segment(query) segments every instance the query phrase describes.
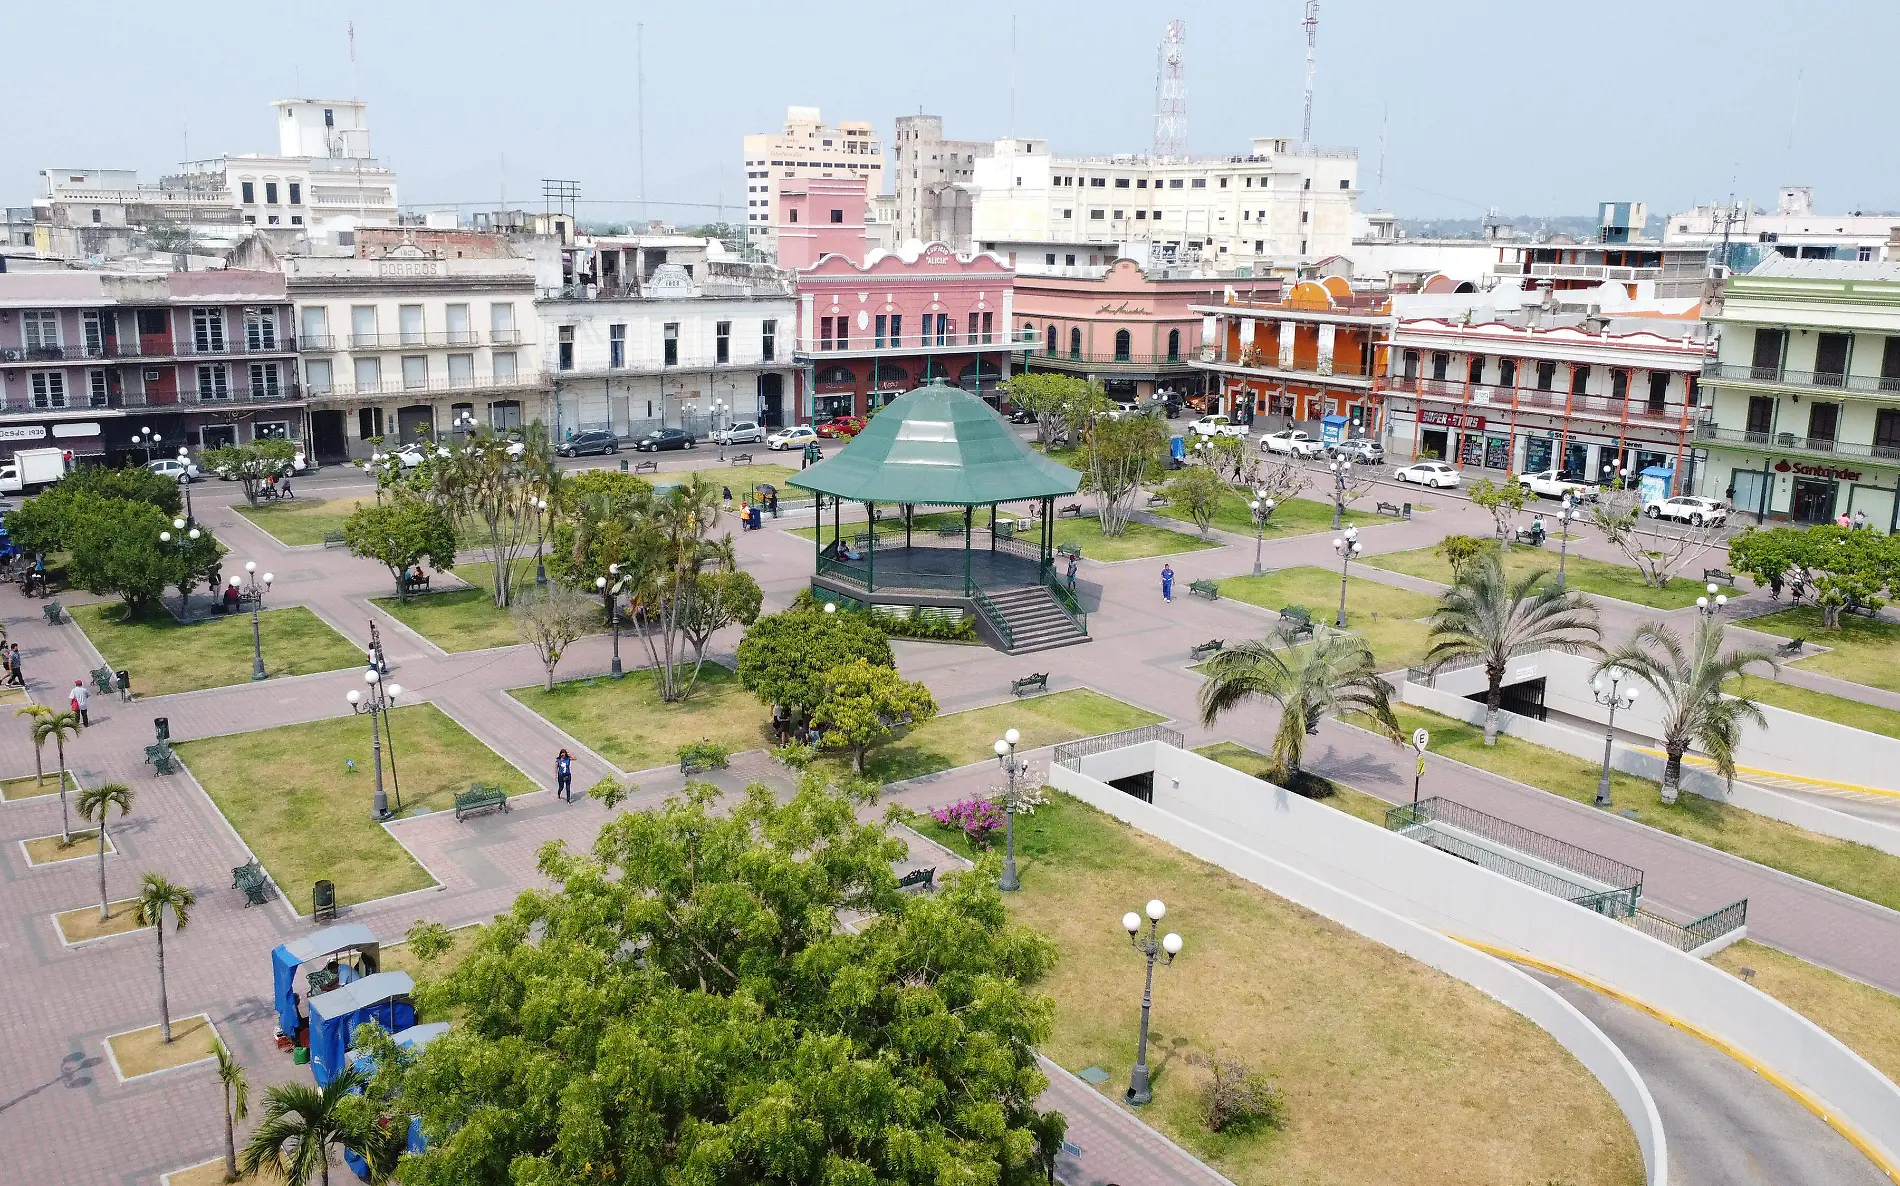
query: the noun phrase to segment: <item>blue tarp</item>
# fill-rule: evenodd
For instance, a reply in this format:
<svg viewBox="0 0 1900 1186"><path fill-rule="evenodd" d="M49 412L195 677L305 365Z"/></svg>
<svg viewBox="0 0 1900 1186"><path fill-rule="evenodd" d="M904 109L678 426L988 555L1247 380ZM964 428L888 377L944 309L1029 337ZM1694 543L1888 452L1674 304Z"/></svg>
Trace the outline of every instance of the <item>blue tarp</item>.
<svg viewBox="0 0 1900 1186"><path fill-rule="evenodd" d="M309 1000L310 1025L310 1064L317 1083L324 1087L344 1064L350 1038L359 1025L373 1022L394 1034L416 1024L415 1010L409 999L414 990L414 982L406 972L377 973Z"/></svg>
<svg viewBox="0 0 1900 1186"><path fill-rule="evenodd" d="M397 1046L417 1053L429 1043L449 1030L449 1023L437 1022L416 1025L391 1035ZM419 1117L412 1116L409 1126L406 1151L412 1155L426 1151L427 1143L423 1135ZM346 1148L344 1156L347 1166L362 1180L369 1181L368 1163L353 1150ZM375 1060L367 1055L359 1057L354 1050L347 1055L348 1062L368 1075L373 1075L376 1069Z"/></svg>
<svg viewBox="0 0 1900 1186"><path fill-rule="evenodd" d="M369 928L361 924L344 924L324 929L303 938L279 946L272 953L274 992L279 1031L287 1035L295 1035L302 1019L297 1003L299 995L297 977L300 966L339 953L352 950L362 952L371 971L376 967L378 944Z"/></svg>

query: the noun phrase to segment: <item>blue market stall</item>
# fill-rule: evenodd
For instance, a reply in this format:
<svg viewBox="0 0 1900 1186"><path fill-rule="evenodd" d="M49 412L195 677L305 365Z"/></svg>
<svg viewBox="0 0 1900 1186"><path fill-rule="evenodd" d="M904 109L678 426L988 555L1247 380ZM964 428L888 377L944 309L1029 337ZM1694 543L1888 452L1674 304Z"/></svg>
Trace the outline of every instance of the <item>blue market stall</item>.
<svg viewBox="0 0 1900 1186"><path fill-rule="evenodd" d="M304 1021L296 976L303 965L322 961L324 966L311 973L310 997L376 973L379 966L379 944L368 927L360 924L345 924L323 929L303 938L280 945L272 953L272 973L279 1032L294 1041Z"/></svg>
<svg viewBox="0 0 1900 1186"><path fill-rule="evenodd" d="M437 1022L416 1025L392 1035L392 1040L398 1048L408 1051L412 1055L419 1054L423 1048L450 1029L449 1023ZM406 1146L406 1153L418 1154L426 1150L427 1144L422 1132L420 1117L411 1116L409 1124ZM363 1181L370 1181L368 1164L356 1151L346 1148L344 1154L346 1165ZM355 1067L366 1075L373 1075L377 1068L374 1058L352 1050L346 1056L347 1064Z"/></svg>
<svg viewBox="0 0 1900 1186"><path fill-rule="evenodd" d="M326 1086L344 1065L351 1038L359 1024L376 1023L393 1034L416 1025L416 1012L410 999L414 991L414 980L405 972L377 973L309 999L310 1065L318 1086Z"/></svg>

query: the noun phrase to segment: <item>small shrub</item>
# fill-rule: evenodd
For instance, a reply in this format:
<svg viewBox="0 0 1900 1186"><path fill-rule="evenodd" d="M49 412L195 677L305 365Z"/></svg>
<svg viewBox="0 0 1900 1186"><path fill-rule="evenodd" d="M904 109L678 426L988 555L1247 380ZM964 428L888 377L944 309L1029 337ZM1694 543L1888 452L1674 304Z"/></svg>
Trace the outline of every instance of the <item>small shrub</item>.
<svg viewBox="0 0 1900 1186"><path fill-rule="evenodd" d="M1450 566L1455 577L1461 573L1465 567L1487 552L1496 548L1496 542L1462 534L1454 534L1444 538L1436 547L1436 554Z"/></svg>
<svg viewBox="0 0 1900 1186"><path fill-rule="evenodd" d="M788 743L774 748L774 755L788 767L795 770L805 770L816 757L816 750L812 746L796 743Z"/></svg>
<svg viewBox="0 0 1900 1186"><path fill-rule="evenodd" d="M714 768L725 768L732 753L730 747L707 740L680 745L677 750L679 761L683 764Z"/></svg>
<svg viewBox="0 0 1900 1186"><path fill-rule="evenodd" d="M947 615L918 613L907 616L879 614L873 616L873 621L890 636L930 641L974 641L976 637L974 619L966 615L959 618L952 618Z"/></svg>
<svg viewBox="0 0 1900 1186"><path fill-rule="evenodd" d="M436 922L421 920L414 924L406 934L406 939L419 962L426 967L451 948L453 940L447 928Z"/></svg>
<svg viewBox="0 0 1900 1186"><path fill-rule="evenodd" d="M972 797L944 807L932 809L929 813L932 820L942 827L960 830L978 849L987 849L993 841L995 835L1006 826L1006 816L1002 809L987 799Z"/></svg>
<svg viewBox="0 0 1900 1186"><path fill-rule="evenodd" d="M1203 1121L1210 1132L1220 1132L1257 1126L1281 1129L1286 1123L1286 1104L1283 1096L1264 1075L1257 1072L1241 1058L1217 1051L1207 1061L1208 1075L1203 1094Z"/></svg>

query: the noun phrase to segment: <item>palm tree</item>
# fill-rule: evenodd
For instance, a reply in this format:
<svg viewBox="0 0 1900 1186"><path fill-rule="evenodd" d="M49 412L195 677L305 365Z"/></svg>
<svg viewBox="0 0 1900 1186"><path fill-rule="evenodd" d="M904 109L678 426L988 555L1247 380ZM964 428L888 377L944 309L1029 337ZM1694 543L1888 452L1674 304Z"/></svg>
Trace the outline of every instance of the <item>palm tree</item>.
<svg viewBox="0 0 1900 1186"><path fill-rule="evenodd" d="M108 919L108 906L105 857L107 844L106 821L109 809L116 806L123 817L128 814L135 796L134 790L123 784L111 783L80 790L76 806L81 817L90 821L97 815L99 870L99 885L101 897L101 923Z"/></svg>
<svg viewBox="0 0 1900 1186"><path fill-rule="evenodd" d="M76 735L80 728L79 715L72 710L56 711L44 706L35 706L42 711L33 715L31 734L36 746L36 762L38 751L48 739L55 740L59 766L58 792L62 814L62 831L64 843L71 844L69 819L67 809L67 779L64 742L68 737Z"/></svg>
<svg viewBox="0 0 1900 1186"><path fill-rule="evenodd" d="M1504 675L1513 658L1545 650L1573 653L1594 649L1601 632L1594 609L1577 591L1560 589L1550 582L1548 570L1537 570L1514 582L1506 574L1500 554L1490 551L1463 566L1442 599L1430 627L1426 665L1432 672L1453 661L1472 657L1482 661L1488 680L1483 743L1495 746Z"/></svg>
<svg viewBox="0 0 1900 1186"><path fill-rule="evenodd" d="M238 1166L235 1142L235 1124L248 1116L248 1083L241 1064L232 1056L222 1042L215 1042L214 1049L218 1065L218 1075L224 1094L224 1122L226 1142L226 1162L225 1181L236 1182L238 1175Z"/></svg>
<svg viewBox="0 0 1900 1186"><path fill-rule="evenodd" d="M1660 734L1667 758L1661 783L1661 802L1674 804L1679 794L1683 756L1693 744L1706 753L1726 780L1734 780L1734 756L1745 722L1766 727L1765 717L1753 699L1723 694L1723 684L1757 662L1778 666L1768 651L1738 650L1722 653L1724 624L1719 618L1704 618L1698 626L1691 651L1676 634L1658 621L1642 625L1626 644L1606 656L1596 667L1597 674L1615 667L1634 674L1656 692L1660 702Z"/></svg>
<svg viewBox="0 0 1900 1186"><path fill-rule="evenodd" d="M169 1043L172 1039L166 991L165 969L163 945L163 921L165 912L169 909L175 917L175 931L182 931L188 925L190 909L196 902L195 891L173 884L162 874L147 871L142 878L142 888L136 904L138 924L154 926L157 942L162 1042Z"/></svg>
<svg viewBox="0 0 1900 1186"><path fill-rule="evenodd" d="M1274 701L1282 711L1271 754L1289 783L1300 775L1305 738L1316 731L1320 720L1330 713L1357 711L1372 717L1382 732L1396 739L1400 731L1389 702L1394 688L1380 676L1370 649L1362 635L1331 631L1308 645L1296 646L1287 627L1276 634L1219 652L1208 666L1208 681L1200 691L1202 724L1212 725L1221 714L1245 702L1262 699Z"/></svg>
<svg viewBox="0 0 1900 1186"><path fill-rule="evenodd" d="M377 1115L374 1106L360 1094L368 1085L368 1077L354 1067L345 1067L323 1088L297 1083L272 1086L266 1093L263 1118L250 1136L238 1164L243 1173L275 1177L300 1186L313 1178L328 1186L331 1151L340 1146L358 1151L370 1165L372 1182L386 1179L401 1146Z"/></svg>
<svg viewBox="0 0 1900 1186"><path fill-rule="evenodd" d="M45 705L32 704L15 709L15 715L32 718L36 723L39 718L52 714L53 710ZM41 740L35 737L36 785L43 785L43 752Z"/></svg>

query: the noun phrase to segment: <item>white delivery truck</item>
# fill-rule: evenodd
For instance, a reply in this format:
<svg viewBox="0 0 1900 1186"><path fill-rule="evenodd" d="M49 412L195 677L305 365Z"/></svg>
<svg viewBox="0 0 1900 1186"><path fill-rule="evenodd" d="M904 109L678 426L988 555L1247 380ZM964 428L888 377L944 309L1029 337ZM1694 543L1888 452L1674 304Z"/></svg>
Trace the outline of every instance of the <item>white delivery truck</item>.
<svg viewBox="0 0 1900 1186"><path fill-rule="evenodd" d="M67 455L60 448L36 448L16 451L11 462L0 463L0 493L23 493L33 491L59 481L67 471Z"/></svg>

